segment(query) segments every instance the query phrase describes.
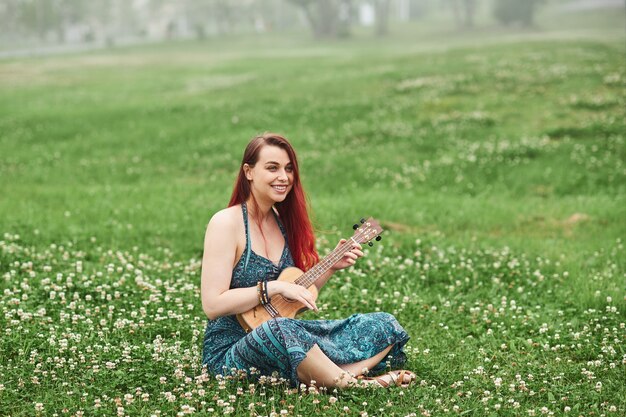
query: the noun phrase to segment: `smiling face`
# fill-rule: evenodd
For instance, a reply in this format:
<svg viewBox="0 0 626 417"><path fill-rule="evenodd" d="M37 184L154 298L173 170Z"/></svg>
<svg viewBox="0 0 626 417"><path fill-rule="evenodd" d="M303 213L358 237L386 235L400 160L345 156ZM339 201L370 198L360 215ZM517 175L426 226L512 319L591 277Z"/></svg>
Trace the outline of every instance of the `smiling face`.
<svg viewBox="0 0 626 417"><path fill-rule="evenodd" d="M252 167L248 164L244 164L244 172L250 184L251 191L259 203L263 202L270 205L283 201L291 190L293 186L294 177L293 164L285 150L277 146L265 145L260 150L257 162Z"/></svg>

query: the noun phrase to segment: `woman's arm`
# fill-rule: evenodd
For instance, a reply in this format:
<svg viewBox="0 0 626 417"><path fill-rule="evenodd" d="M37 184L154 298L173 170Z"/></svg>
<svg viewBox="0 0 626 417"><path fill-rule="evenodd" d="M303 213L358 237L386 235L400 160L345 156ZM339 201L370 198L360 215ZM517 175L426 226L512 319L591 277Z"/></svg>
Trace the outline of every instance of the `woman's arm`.
<svg viewBox="0 0 626 417"><path fill-rule="evenodd" d="M229 289L231 281L232 271L237 249L237 224L231 215L225 209L214 215L207 227L205 235L201 277L201 297L203 310L208 318L212 320L222 316L245 312L258 304L258 299L255 287L247 288Z"/></svg>
<svg viewBox="0 0 626 417"><path fill-rule="evenodd" d="M316 280L315 284L318 290L322 288L334 273L339 270L344 269L355 264L358 258L364 255L361 249L362 249L361 245L355 243L355 246L349 251L345 253L344 257L329 269L326 273ZM337 246L338 247L346 242L346 239L341 239Z"/></svg>
<svg viewBox="0 0 626 417"><path fill-rule="evenodd" d="M201 278L201 297L203 310L208 318L212 320L222 316L242 313L249 310L259 304L256 286L247 288L229 289L231 281L232 271L237 249L237 223L225 209L214 215L207 227L204 244ZM270 281L268 285L268 294L271 298L274 294L281 294L288 298L300 301L310 309L317 310L312 294L304 287L287 282Z"/></svg>

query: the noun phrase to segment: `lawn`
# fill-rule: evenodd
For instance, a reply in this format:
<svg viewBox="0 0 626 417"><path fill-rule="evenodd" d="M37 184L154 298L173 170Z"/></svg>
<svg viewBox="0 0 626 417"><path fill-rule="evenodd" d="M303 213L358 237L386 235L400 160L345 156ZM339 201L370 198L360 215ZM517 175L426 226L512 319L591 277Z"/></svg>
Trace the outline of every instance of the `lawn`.
<svg viewBox="0 0 626 417"><path fill-rule="evenodd" d="M622 15L592 14L596 27L580 28L580 17L556 30L485 29L468 34L406 26L381 41L362 34L346 40L315 43L302 33L284 39L273 35L109 49L78 54L0 60L0 300L0 415L271 415L554 415L617 416L626 414L626 258L624 248L626 233L626 72ZM380 220L386 231L357 266L334 277L320 295L320 312L302 318L343 318L357 312L392 312L410 335L407 367L417 373L419 382L408 389L370 390L289 389L282 381L268 378L254 384L238 376L209 376L201 370L201 344L206 321L200 305L199 284L204 229L212 214L226 205L245 144L255 134L267 131L283 132L296 147L318 234L320 253L325 254L339 238L351 236L353 222L370 215Z"/></svg>

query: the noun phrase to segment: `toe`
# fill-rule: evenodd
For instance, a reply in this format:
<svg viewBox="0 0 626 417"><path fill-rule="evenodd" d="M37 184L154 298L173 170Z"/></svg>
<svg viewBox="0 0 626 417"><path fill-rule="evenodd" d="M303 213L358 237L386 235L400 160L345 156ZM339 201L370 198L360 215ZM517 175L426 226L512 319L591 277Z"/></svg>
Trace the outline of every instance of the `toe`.
<svg viewBox="0 0 626 417"><path fill-rule="evenodd" d="M401 372L401 380L403 385L408 385L412 383L412 382L416 380L416 376L413 372L406 370Z"/></svg>

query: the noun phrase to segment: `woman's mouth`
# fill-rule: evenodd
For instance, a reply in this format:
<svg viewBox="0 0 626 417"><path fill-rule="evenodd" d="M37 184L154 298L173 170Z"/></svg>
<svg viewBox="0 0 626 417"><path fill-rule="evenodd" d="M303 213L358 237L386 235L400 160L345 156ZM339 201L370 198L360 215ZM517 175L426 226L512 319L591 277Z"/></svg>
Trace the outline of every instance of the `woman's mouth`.
<svg viewBox="0 0 626 417"><path fill-rule="evenodd" d="M273 185L272 188L274 188L276 191L281 193L286 191L287 189L287 185Z"/></svg>

